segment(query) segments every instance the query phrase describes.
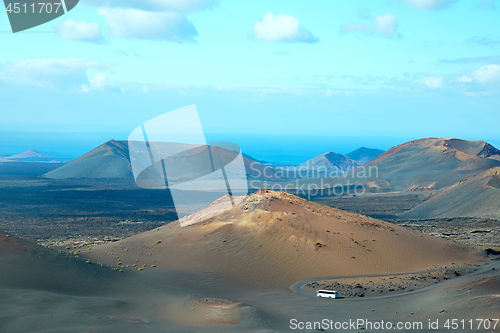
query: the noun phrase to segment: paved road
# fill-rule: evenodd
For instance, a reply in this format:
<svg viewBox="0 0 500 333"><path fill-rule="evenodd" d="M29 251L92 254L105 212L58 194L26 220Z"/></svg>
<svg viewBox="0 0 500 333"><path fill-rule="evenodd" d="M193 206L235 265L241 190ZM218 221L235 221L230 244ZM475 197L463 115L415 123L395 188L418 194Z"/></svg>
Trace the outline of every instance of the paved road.
<svg viewBox="0 0 500 333"><path fill-rule="evenodd" d="M449 282L479 274L485 271L490 270L493 268L496 270L500 269L500 260L485 266L459 267L455 269L454 267L414 272L373 275L345 276L332 277L314 278L301 281L290 287L291 290L298 294L313 297L318 297L315 295L302 290L304 286L312 282L323 280L343 279L352 278L378 277L395 276L408 275L450 270L468 270L475 269L476 271L466 275L426 287L411 291L398 294L373 297L351 298L340 298L337 300L348 301L355 301L385 298L396 297L424 291Z"/></svg>

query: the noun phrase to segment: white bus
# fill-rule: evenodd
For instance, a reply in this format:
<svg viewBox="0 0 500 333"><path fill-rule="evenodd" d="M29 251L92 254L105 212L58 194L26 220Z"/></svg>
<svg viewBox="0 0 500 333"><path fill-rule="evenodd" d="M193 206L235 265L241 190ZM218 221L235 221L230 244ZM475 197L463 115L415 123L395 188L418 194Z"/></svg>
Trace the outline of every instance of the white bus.
<svg viewBox="0 0 500 333"><path fill-rule="evenodd" d="M337 291L329 290L319 290L316 292L317 296L317 297L332 298L337 298Z"/></svg>

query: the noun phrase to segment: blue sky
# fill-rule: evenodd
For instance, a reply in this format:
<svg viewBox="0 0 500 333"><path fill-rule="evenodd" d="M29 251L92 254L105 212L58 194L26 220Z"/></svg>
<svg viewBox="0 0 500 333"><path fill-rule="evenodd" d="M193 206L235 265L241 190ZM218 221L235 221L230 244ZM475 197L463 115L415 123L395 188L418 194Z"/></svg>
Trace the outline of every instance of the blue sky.
<svg viewBox="0 0 500 333"><path fill-rule="evenodd" d="M311 146L301 148L300 158L331 150L346 153L358 144L386 149L405 140L427 137L456 137L466 139L484 139L499 147L500 97L500 4L492 0L426 0L332 1L125 0L121 1L81 0L77 7L62 17L28 31L12 34L6 13L0 15L0 109L2 138L26 137L21 146L0 144L0 155L15 153L20 149L44 142L53 153L61 141L81 152L111 138L124 139L138 125L162 113L191 104L196 104L208 140L234 140L255 157L269 158L279 150L291 156L302 140ZM265 145L272 139L283 144Z"/></svg>

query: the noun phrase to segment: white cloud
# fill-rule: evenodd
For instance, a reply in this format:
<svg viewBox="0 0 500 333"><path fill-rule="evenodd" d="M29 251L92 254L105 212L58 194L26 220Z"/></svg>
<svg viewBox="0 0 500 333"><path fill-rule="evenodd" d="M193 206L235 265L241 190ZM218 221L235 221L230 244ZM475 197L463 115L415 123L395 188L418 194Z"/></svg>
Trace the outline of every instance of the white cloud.
<svg viewBox="0 0 500 333"><path fill-rule="evenodd" d="M198 33L191 21L181 14L168 12L162 13L150 12L141 10L116 8L117 9L103 8L98 8L98 13L106 17L112 35L119 38L132 39L164 40L179 43L188 42L195 42Z"/></svg>
<svg viewBox="0 0 500 333"><path fill-rule="evenodd" d="M72 89L88 83L89 79L87 73L89 70L100 71L106 71L115 65L110 63L97 61L91 61L76 59L30 59L32 60L15 61L9 62L0 67L0 70L5 74L0 78L11 83L28 84L55 88Z"/></svg>
<svg viewBox="0 0 500 333"><path fill-rule="evenodd" d="M449 83L454 86L468 96L480 96L496 94L500 94L500 65L496 64L490 64L481 67L475 71L463 70L457 73L454 78L450 76Z"/></svg>
<svg viewBox="0 0 500 333"><path fill-rule="evenodd" d="M469 83L473 82L473 78L471 76L467 75L461 75L457 77L455 81L461 83Z"/></svg>
<svg viewBox="0 0 500 333"><path fill-rule="evenodd" d="M393 36L396 32L397 26L398 26L396 16L391 13L388 13L384 14L375 16L375 18L373 24L373 28L375 33L377 34L389 36Z"/></svg>
<svg viewBox="0 0 500 333"><path fill-rule="evenodd" d="M475 71L463 71L458 73L454 81L463 85L464 90L471 92L485 92L500 91L500 65L494 64L490 64L481 67Z"/></svg>
<svg viewBox="0 0 500 333"><path fill-rule="evenodd" d="M440 73L432 75L422 73L406 74L402 77L395 77L386 82L388 85L396 88L403 88L409 90L422 89L422 87L436 90L441 89L449 93L461 93L468 96L500 95L500 65L496 64L490 64L481 67L473 71L465 69L455 73Z"/></svg>
<svg viewBox="0 0 500 333"><path fill-rule="evenodd" d="M96 73L93 78L88 76L88 80L89 84L83 84L80 88L82 92L89 92L99 90L103 91L108 84L108 82L106 74L102 73Z"/></svg>
<svg viewBox="0 0 500 333"><path fill-rule="evenodd" d="M54 28L59 35L59 36L65 39L69 39L100 44L106 42L101 32L101 30L98 24L93 22L89 23L82 21L77 21L70 19L63 21Z"/></svg>
<svg viewBox="0 0 500 333"><path fill-rule="evenodd" d="M428 10L437 10L445 8L457 1L455 0L401 0L401 1L410 5L415 8L419 9Z"/></svg>
<svg viewBox="0 0 500 333"><path fill-rule="evenodd" d="M486 46L492 46L492 47L500 45L500 40L496 40L489 37L485 37L481 38L477 37L474 37L467 40L467 42L471 43L475 43L480 44Z"/></svg>
<svg viewBox="0 0 500 333"><path fill-rule="evenodd" d="M262 21L254 22L253 29L254 38L269 42L298 42L313 43L318 41L317 37L313 36L311 32L304 27L300 25L299 19L289 15L275 15L271 12L267 12Z"/></svg>
<svg viewBox="0 0 500 333"><path fill-rule="evenodd" d="M113 83L109 82L107 75L104 73L98 73L93 76L94 77L88 76L88 83L83 84L76 90L85 93L96 92L107 92L118 93L126 91L117 85Z"/></svg>
<svg viewBox="0 0 500 333"><path fill-rule="evenodd" d="M372 24L356 23L351 23L345 24L340 27L340 31L343 33L356 33L360 32L370 34L384 36L388 38L392 38L398 35L397 32L398 25L396 16L391 13L387 13L375 16Z"/></svg>
<svg viewBox="0 0 500 333"><path fill-rule="evenodd" d="M500 64L500 56L481 56L479 57L469 57L453 59L443 59L437 60L441 63L449 63L453 64L460 63L486 63L493 64L491 63Z"/></svg>
<svg viewBox="0 0 500 333"><path fill-rule="evenodd" d="M475 70L472 74L472 78L477 82L484 85L493 85L499 83L500 83L500 65L492 64L484 66L483 66L476 71Z"/></svg>
<svg viewBox="0 0 500 333"><path fill-rule="evenodd" d="M83 2L97 7L116 8L128 8L151 11L167 11L184 13L210 9L218 5L220 1L218 0L119 0L121 1L113 0L83 0Z"/></svg>
<svg viewBox="0 0 500 333"><path fill-rule="evenodd" d="M428 88L433 89L442 89L444 84L444 82L443 77L439 76L426 76L421 79L421 83L427 86Z"/></svg>

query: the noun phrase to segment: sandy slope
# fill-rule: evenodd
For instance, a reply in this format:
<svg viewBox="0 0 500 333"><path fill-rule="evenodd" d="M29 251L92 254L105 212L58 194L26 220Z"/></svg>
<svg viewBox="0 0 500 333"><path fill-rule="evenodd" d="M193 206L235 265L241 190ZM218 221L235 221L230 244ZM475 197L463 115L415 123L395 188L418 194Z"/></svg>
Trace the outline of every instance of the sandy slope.
<svg viewBox="0 0 500 333"><path fill-rule="evenodd" d="M200 273L218 272L237 284L259 289L286 288L298 281L313 277L391 273L420 270L441 266L461 265L476 261L478 253L466 247L367 217L330 208L284 193L261 190L247 198L235 208L209 220L183 228L175 222L115 243L94 247L91 253L83 254L93 260L130 269L158 270L163 269Z"/></svg>
<svg viewBox="0 0 500 333"><path fill-rule="evenodd" d="M125 269L123 273L95 263L87 264L83 258L76 258L0 233L0 331L12 333L63 332L201 332L290 332L290 318L306 321L319 321L325 318L337 321L345 321L365 318L370 320L401 321L414 320L426 322L430 319L463 318L494 318L498 313L499 269L451 283L437 284L434 288L420 293L383 299L333 301L294 294L288 289L255 291L253 279L266 281L270 278L256 265L252 256L264 266L275 257L261 256L257 251L243 256L242 264L235 267L251 266L244 272L250 276L242 278L231 269L230 273L241 281L250 281L247 288L240 283L236 289L223 275L229 271L222 268L220 273L201 271L199 262L186 262L196 271L191 271L176 258L179 267L188 272L178 272L156 268L141 271ZM267 213L274 214L293 205L294 215L312 213L321 224L333 216L338 222L328 222L331 234L335 225L341 233L336 235L344 241L342 225L348 230L379 230L380 242L384 239L381 234L387 233L387 240L400 235L407 240L414 237L383 223L376 227L363 224L367 222L380 223L374 220L355 220L356 216L306 202L291 196L282 197L271 193L260 193L232 211L239 216ZM181 237L188 237L188 229L195 233L203 226L217 229L218 219L200 225L169 229L163 226L155 235L163 234L165 241L151 247L164 245L169 237L177 238L159 252L172 256L179 255L175 248L183 249ZM433 245L438 259L446 261L448 256L474 259L471 252L439 240L440 246L430 237L422 237L422 245ZM283 267L265 267L271 278L279 278L281 284L287 279L272 272L276 270L290 271L288 265L296 265L295 270L312 267L294 254L286 252L291 258L281 257ZM198 233L199 239L192 240L196 250L207 250L206 256L219 263L225 260L211 256L212 252L239 254L222 247L230 244L229 238L216 249L208 245L213 243ZM283 241L276 237L274 230L281 225L267 221L264 228L271 228L267 233L263 231L260 235L268 253L273 254L272 245L283 252ZM295 233L302 235L303 239L319 236L312 231L317 222L299 224L297 219ZM137 240L148 241L148 233L127 240L131 252L144 249ZM241 248L246 249L243 239L259 228L246 220L247 233L239 233ZM307 246L300 247L309 260L330 246L307 252ZM416 257L425 251L408 254L414 264L422 260ZM205 255L192 250L189 254L190 259ZM384 254L384 246L380 246L374 253ZM294 280L304 274L299 272L289 279ZM91 255L98 254L102 248L95 248ZM148 253L141 256L141 264ZM334 257L336 253L330 252L329 257ZM169 230L176 230L170 237Z"/></svg>
<svg viewBox="0 0 500 333"><path fill-rule="evenodd" d="M96 295L108 288L110 284L103 282L110 278L116 278L117 283L120 277L112 269L102 270L100 266L86 264L84 260L68 256L57 251L48 249L11 235L7 235L0 232L0 275L0 287L31 289L76 294Z"/></svg>
<svg viewBox="0 0 500 333"><path fill-rule="evenodd" d="M403 218L419 219L420 218L441 218L464 217L491 218L500 219L500 166L486 171L477 176L466 179L453 187L423 203L401 216Z"/></svg>
<svg viewBox="0 0 500 333"><path fill-rule="evenodd" d="M56 250L42 247L11 235L0 232L0 332L18 333L25 332L141 332L149 330L167 332L194 331L200 327L209 332L220 332L220 328L239 326L243 328L249 325L254 329L261 327L262 311L248 304L223 298L205 297L175 286L190 279L162 272L162 279L169 275L171 279L163 284L156 284L154 279L138 272L123 274L104 265L86 263L84 259L66 255Z"/></svg>

